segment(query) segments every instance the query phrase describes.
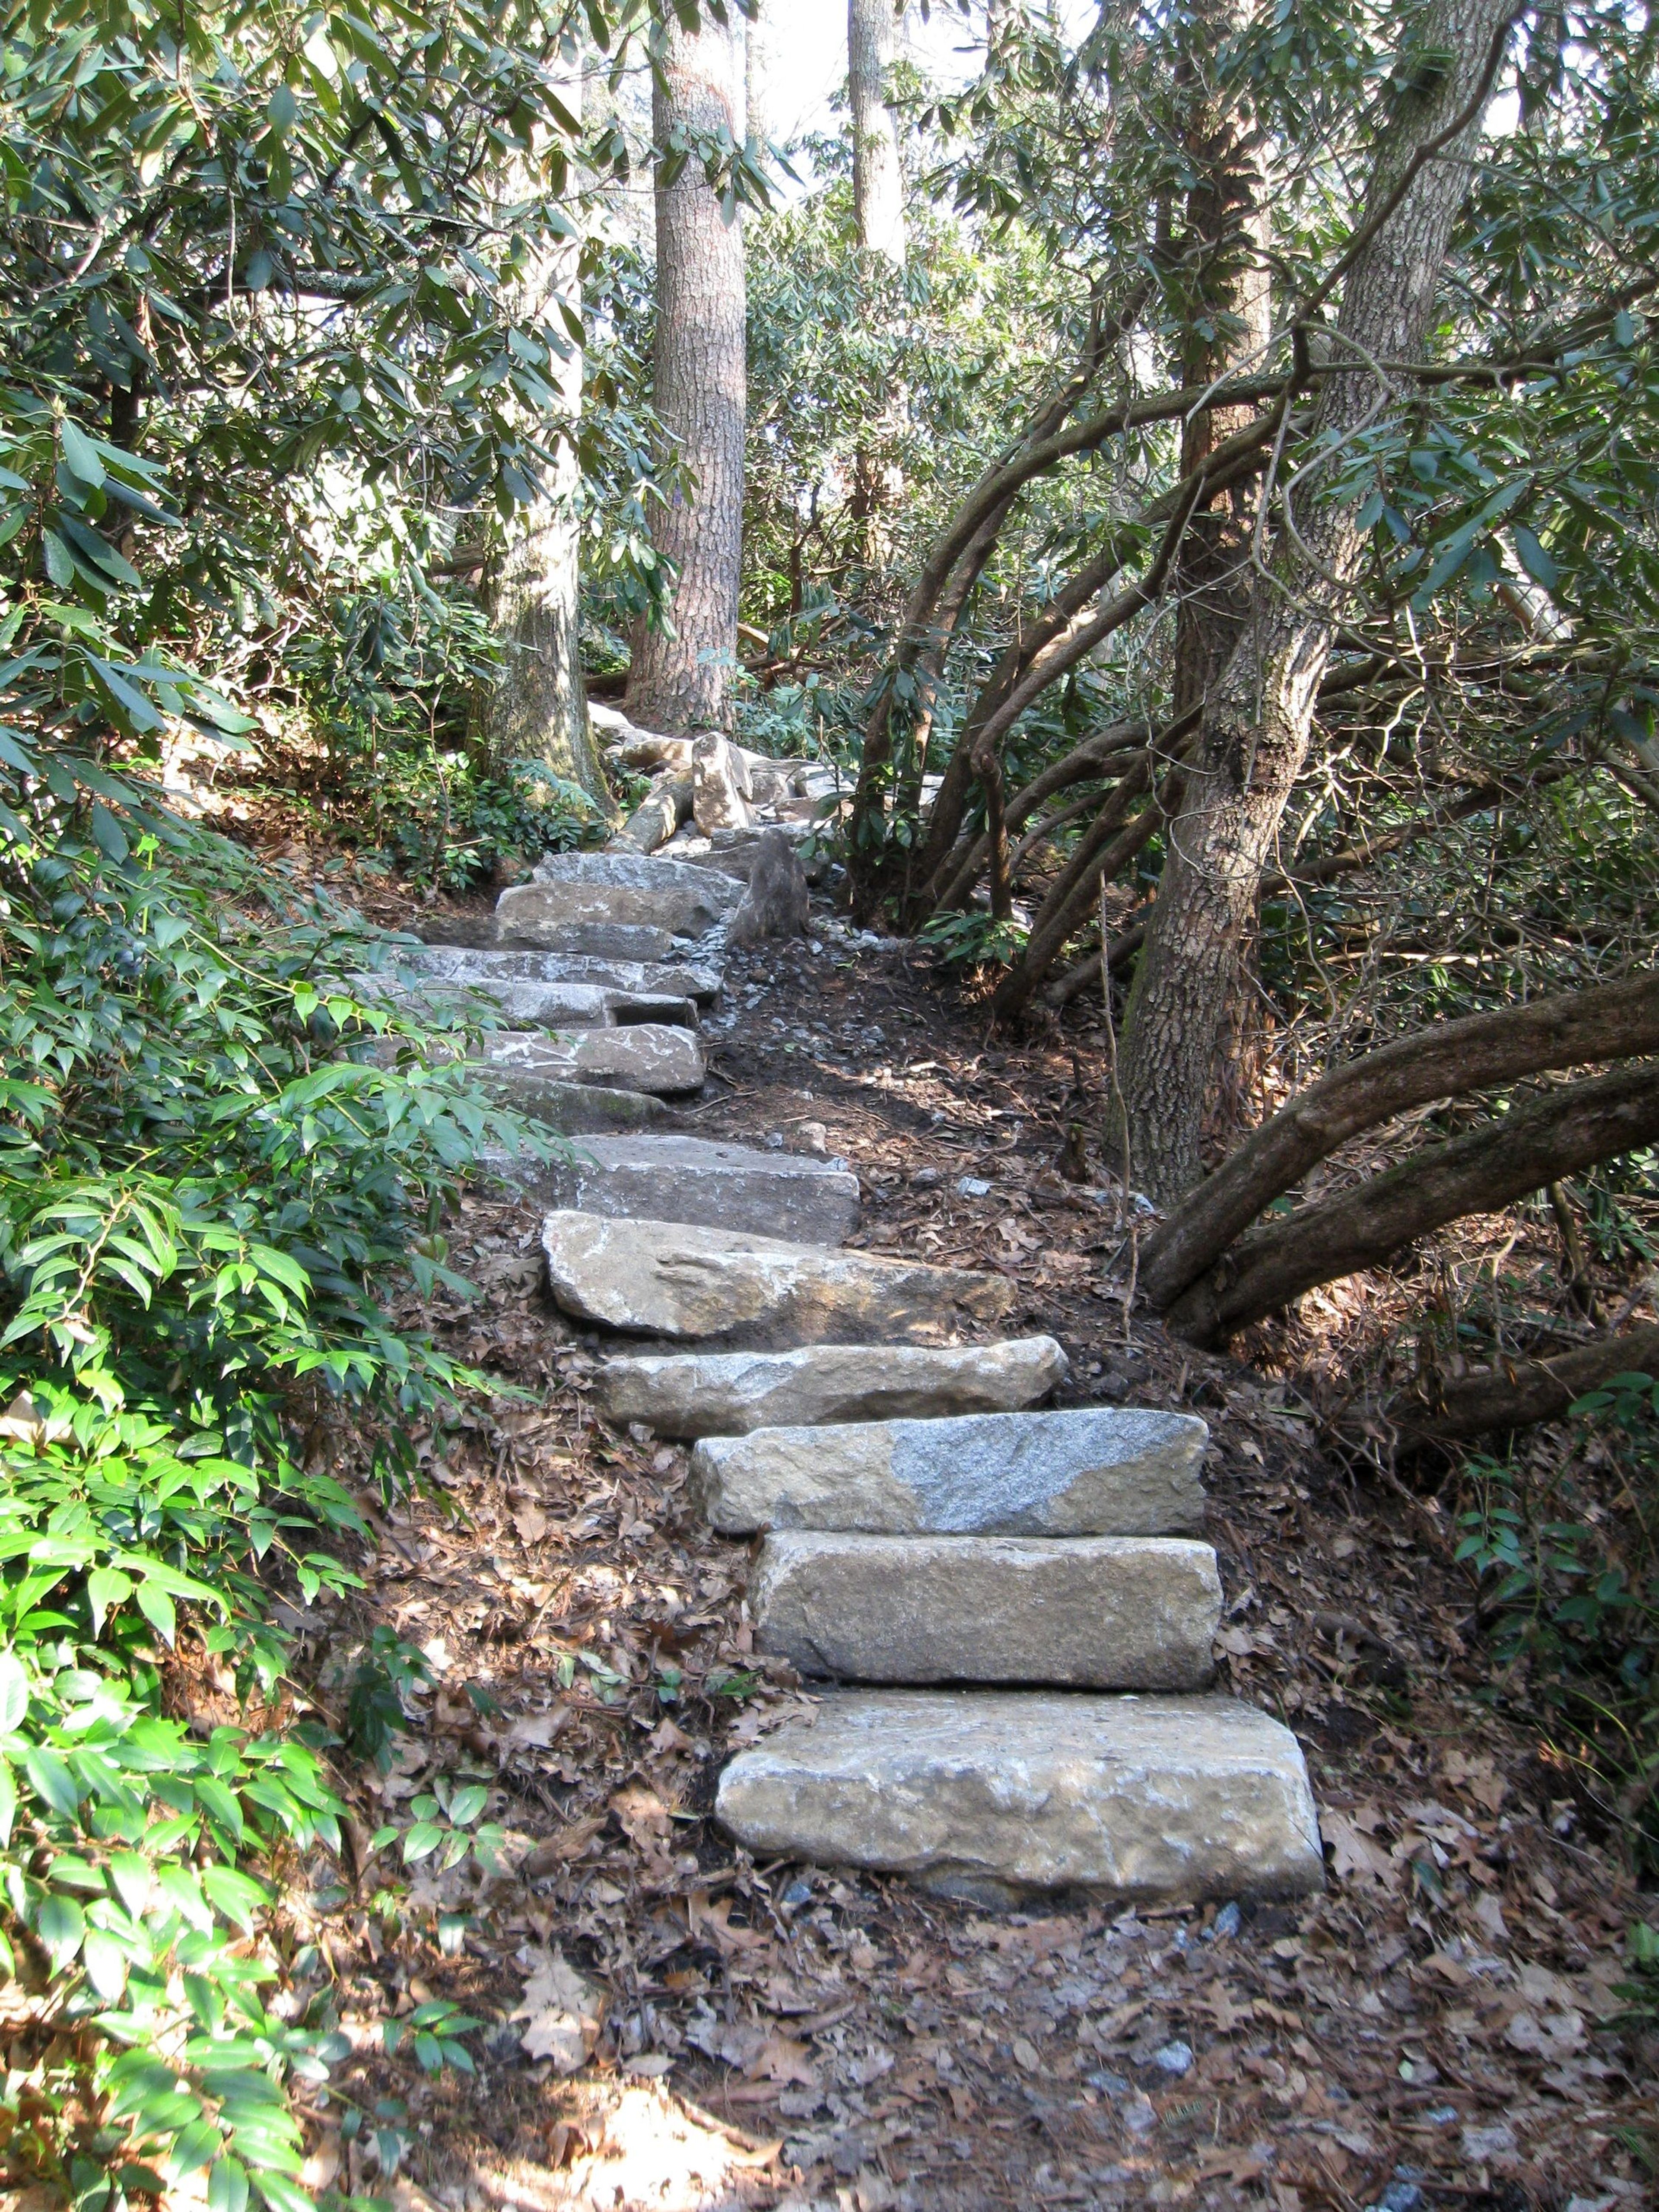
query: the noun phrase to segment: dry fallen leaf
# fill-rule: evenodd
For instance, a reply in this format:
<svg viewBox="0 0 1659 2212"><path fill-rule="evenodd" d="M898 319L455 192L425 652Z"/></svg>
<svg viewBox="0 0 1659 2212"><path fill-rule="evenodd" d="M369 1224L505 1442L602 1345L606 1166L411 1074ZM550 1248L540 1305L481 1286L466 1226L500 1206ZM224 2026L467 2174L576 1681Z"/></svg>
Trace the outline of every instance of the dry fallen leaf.
<svg viewBox="0 0 1659 2212"><path fill-rule="evenodd" d="M528 1504L515 1510L513 1514L514 1523L522 1541L526 1545L537 1543L545 1535L549 1526L548 1516L539 1507L532 1504Z"/></svg>
<svg viewBox="0 0 1659 2212"><path fill-rule="evenodd" d="M520 2006L510 2015L511 2020L528 2022L520 2039L521 2046L532 2059L550 2059L560 2075L574 2074L586 2062L598 2040L605 2001L556 1951L534 1954Z"/></svg>
<svg viewBox="0 0 1659 2212"><path fill-rule="evenodd" d="M1375 1844L1350 1816L1327 1808L1319 1814L1322 1835L1333 1851L1333 1871L1340 1881L1355 1878L1360 1882L1391 1888L1396 1887L1401 1871L1386 1852Z"/></svg>

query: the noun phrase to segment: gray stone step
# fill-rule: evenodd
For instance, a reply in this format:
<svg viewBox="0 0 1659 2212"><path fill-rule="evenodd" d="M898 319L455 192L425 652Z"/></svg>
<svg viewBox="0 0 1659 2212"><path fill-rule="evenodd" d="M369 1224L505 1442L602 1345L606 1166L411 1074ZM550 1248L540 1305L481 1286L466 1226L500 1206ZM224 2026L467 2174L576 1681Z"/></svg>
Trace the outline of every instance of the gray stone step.
<svg viewBox="0 0 1659 2212"><path fill-rule="evenodd" d="M908 1875L929 1889L993 1905L1067 1891L1132 1904L1301 1897L1321 1890L1324 1875L1316 1817L1300 1749L1291 1733L1260 1711L1224 1698L891 1692L837 1692L738 1755L720 1778L716 1814L731 1835L760 1860L783 1858Z"/></svg>
<svg viewBox="0 0 1659 2212"><path fill-rule="evenodd" d="M1047 1535L1161 1535L1193 1534L1201 1528L1205 1500L1199 1473L1208 1431L1201 1419L1167 1413L1108 1407L760 1429L745 1436L707 1437L692 1454L691 1474L708 1518L720 1532L735 1535L775 1528Z"/></svg>
<svg viewBox="0 0 1659 2212"><path fill-rule="evenodd" d="M532 883L505 890L496 906L498 937L503 944L539 946L546 941L544 933L579 924L607 923L665 928L680 936L703 937L741 899L742 885L718 872L695 868L659 859L606 853L550 855L537 866Z"/></svg>
<svg viewBox="0 0 1659 2212"><path fill-rule="evenodd" d="M459 986L486 987L504 982L601 987L635 996L690 999L705 1005L719 997L722 979L719 970L708 966L603 958L592 955L524 950L471 950L447 945L398 949L394 972L417 979L424 975Z"/></svg>
<svg viewBox="0 0 1659 2212"><path fill-rule="evenodd" d="M697 1009L690 997L639 994L586 983L538 981L482 978L468 983L384 972L352 978L363 996L404 1007L417 1018L424 1012L451 1018L465 1015L472 1000L483 1000L519 1027L566 1031L653 1024L695 1029L698 1024Z"/></svg>
<svg viewBox="0 0 1659 2212"><path fill-rule="evenodd" d="M1087 1689L1197 1690L1210 1683L1223 1597L1212 1547L1183 1539L1132 1537L1042 1538L875 1534L790 1530L766 1537L750 1579L749 1601L759 1647L812 1675L876 1683L1037 1684Z"/></svg>
<svg viewBox="0 0 1659 2212"><path fill-rule="evenodd" d="M933 1267L839 1249L659 1220L614 1219L573 1209L550 1213L543 1227L550 1287L565 1312L612 1328L672 1340L711 1340L729 1348L894 1339L906 1341L951 1340L966 1323L993 1322L1005 1316L1018 1294L1003 1277ZM594 1032L604 1038L637 1036L641 1031Z"/></svg>
<svg viewBox="0 0 1659 2212"><path fill-rule="evenodd" d="M678 1117L661 1098L649 1093L548 1078L472 1063L472 1071L491 1094L557 1133L575 1138L629 1130L671 1130Z"/></svg>
<svg viewBox="0 0 1659 2212"><path fill-rule="evenodd" d="M563 925L537 925L532 945L551 955L646 963L665 962L685 945L665 927L596 921ZM486 935L463 941L489 947L512 947L517 941L510 930L502 930L498 914L490 917Z"/></svg>
<svg viewBox="0 0 1659 2212"><path fill-rule="evenodd" d="M1066 1379L1070 1369L1060 1345L1051 1337L1037 1336L983 1346L812 1345L778 1353L648 1355L609 1360L595 1378L595 1394L605 1413L617 1423L638 1422L674 1437L741 1437L757 1429L1007 1410L1035 1403Z"/></svg>
<svg viewBox="0 0 1659 2212"><path fill-rule="evenodd" d="M859 1187L856 1176L823 1159L672 1134L613 1137L582 1146L574 1159L546 1164L532 1186L553 1206L606 1216L719 1223L723 1228L812 1243L839 1244L859 1219Z"/></svg>
<svg viewBox="0 0 1659 2212"><path fill-rule="evenodd" d="M674 1097L699 1088L707 1071L696 1035L682 1026L647 1025L579 1030L560 1037L541 1032L499 1031L484 1036L480 1060L529 1111L538 1110L533 1103L537 1086L550 1082L559 1085L582 1083Z"/></svg>

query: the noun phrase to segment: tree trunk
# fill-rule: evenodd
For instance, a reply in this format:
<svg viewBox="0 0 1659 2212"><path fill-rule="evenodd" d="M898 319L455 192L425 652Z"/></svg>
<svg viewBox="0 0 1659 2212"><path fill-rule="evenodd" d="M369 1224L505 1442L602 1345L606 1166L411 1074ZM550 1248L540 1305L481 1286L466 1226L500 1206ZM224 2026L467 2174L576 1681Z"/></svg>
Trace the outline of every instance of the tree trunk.
<svg viewBox="0 0 1659 2212"><path fill-rule="evenodd" d="M1408 1397L1389 1405L1386 1417L1409 1435L1437 1441L1455 1442L1516 1429L1560 1416L1578 1398L1623 1373L1659 1374L1659 1325L1607 1335L1561 1354L1505 1357L1498 1367L1439 1383L1432 1398Z"/></svg>
<svg viewBox="0 0 1659 2212"><path fill-rule="evenodd" d="M1306 502L1275 549L1271 589L1212 689L1182 816L1171 825L1169 850L1127 1012L1121 1079L1135 1181L1166 1205L1194 1188L1201 1175L1200 1137L1214 1084L1215 1061L1283 812L1308 756L1314 707L1340 617L1364 552L1357 506ZM1513 9L1512 0L1436 0L1423 25L1421 51L1430 58L1400 94L1381 137L1364 216L1352 247L1332 357L1356 372L1324 378L1307 452L1353 433L1376 407L1376 362L1416 356L1430 325L1441 267L1472 173L1468 160Z"/></svg>
<svg viewBox="0 0 1659 2212"><path fill-rule="evenodd" d="M1468 1215L1492 1212L1562 1176L1586 1169L1659 1138L1659 1066L1645 1062L1534 1097L1469 1134L1419 1151L1376 1177L1248 1236L1170 1309L1170 1332L1200 1345L1212 1345L1297 1298L1310 1289L1380 1263L1421 1237Z"/></svg>
<svg viewBox="0 0 1659 2212"><path fill-rule="evenodd" d="M1646 973L1615 984L1452 1022L1408 1035L1325 1075L1297 1095L1246 1140L1156 1231L1143 1252L1139 1282L1151 1304L1165 1309L1212 1266L1260 1213L1348 1139L1418 1107L1556 1070L1659 1052L1659 974Z"/></svg>
<svg viewBox="0 0 1659 2212"><path fill-rule="evenodd" d="M532 321L550 325L568 348L557 372L558 414L533 427L537 442L556 453L552 467L544 466L544 493L514 519L489 591L490 611L502 643L502 672L486 708L485 732L491 765L498 770L514 762L538 763L586 792L607 814L612 807L588 717L580 652L579 468L574 443L582 398L583 355L560 313L561 303L579 320L581 310L578 241L572 239L534 257L521 283L517 310ZM529 163L519 161L505 182L511 200L527 201L545 187ZM560 87L564 103L580 118L582 86L579 70Z"/></svg>
<svg viewBox="0 0 1659 2212"><path fill-rule="evenodd" d="M887 82L895 58L896 19L894 0L848 0L849 97L852 123L854 212L859 243L903 267L906 258L903 182L895 115L886 100Z"/></svg>
<svg viewBox="0 0 1659 2212"><path fill-rule="evenodd" d="M674 732L731 726L732 679L737 668L746 397L745 291L742 229L734 212L727 221L695 156L655 196L657 270L653 393L656 410L693 480L689 489L657 510L652 534L656 551L675 568L671 630L637 626L625 705L630 719L647 728ZM677 133L726 131L741 138L742 49L732 30L704 12L695 36L670 17L661 81L653 89L653 131L660 161Z"/></svg>

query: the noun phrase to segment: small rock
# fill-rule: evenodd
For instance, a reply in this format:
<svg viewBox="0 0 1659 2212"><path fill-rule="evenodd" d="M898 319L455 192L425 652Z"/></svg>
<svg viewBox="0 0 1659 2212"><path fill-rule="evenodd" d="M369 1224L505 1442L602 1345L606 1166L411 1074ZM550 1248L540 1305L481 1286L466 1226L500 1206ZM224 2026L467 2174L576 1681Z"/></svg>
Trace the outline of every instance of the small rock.
<svg viewBox="0 0 1659 2212"><path fill-rule="evenodd" d="M812 1121L798 1124L797 1137L807 1151L820 1156L827 1155L829 1149L829 1135L826 1125L820 1121Z"/></svg>
<svg viewBox="0 0 1659 2212"><path fill-rule="evenodd" d="M1150 2099L1142 2093L1136 2095L1124 2107L1121 2113L1122 2124L1131 2135L1140 2136L1150 2134L1158 2125L1158 2113Z"/></svg>
<svg viewBox="0 0 1659 2212"><path fill-rule="evenodd" d="M1473 2163L1483 2163L1492 2159L1512 2156L1517 2148L1515 2130L1507 2124L1498 2123L1487 2125L1469 2125L1462 2130L1461 2146L1464 2157Z"/></svg>
<svg viewBox="0 0 1659 2212"><path fill-rule="evenodd" d="M963 1176L957 1181L956 1188L958 1194L965 1197L977 1198L988 1195L992 1188L991 1182L984 1179Z"/></svg>
<svg viewBox="0 0 1659 2212"><path fill-rule="evenodd" d="M1164 2045L1153 2053L1152 2063L1158 2069L1173 2077L1181 2077L1189 2071L1194 2063L1194 2054L1189 2045L1183 2041L1175 2040Z"/></svg>

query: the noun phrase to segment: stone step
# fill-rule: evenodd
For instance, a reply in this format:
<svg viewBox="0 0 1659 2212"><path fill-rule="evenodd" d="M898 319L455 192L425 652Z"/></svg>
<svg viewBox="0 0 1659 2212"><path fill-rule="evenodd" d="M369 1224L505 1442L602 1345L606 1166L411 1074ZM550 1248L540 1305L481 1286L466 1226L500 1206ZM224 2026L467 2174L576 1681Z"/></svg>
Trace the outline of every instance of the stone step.
<svg viewBox="0 0 1659 2212"><path fill-rule="evenodd" d="M417 1018L424 1012L452 1018L466 1014L471 1000L482 1000L521 1029L576 1031L596 1028L656 1024L696 1029L700 1017L690 997L638 994L586 983L481 979L467 983L379 972L351 979L362 995L406 1008Z"/></svg>
<svg viewBox="0 0 1659 2212"><path fill-rule="evenodd" d="M426 975L459 986L487 987L502 982L599 987L636 996L690 999L705 1005L717 999L723 981L720 970L708 966L604 958L587 954L520 950L473 950L446 945L398 950L397 972L416 978Z"/></svg>
<svg viewBox="0 0 1659 2212"><path fill-rule="evenodd" d="M765 1538L751 1573L748 1599L760 1650L787 1660L804 1674L851 1681L918 1685L941 1683L1035 1684L1089 1689L1197 1690L1211 1682L1222 1596L1214 1551L1207 1544L1174 1538L894 1535L788 1530Z"/></svg>
<svg viewBox="0 0 1659 2212"><path fill-rule="evenodd" d="M705 1061L696 1036L683 1026L646 1025L579 1030L559 1037L542 1032L497 1031L483 1038L478 1063L496 1080L495 1087L532 1112L539 1111L534 1102L539 1085L579 1083L672 1097L697 1090L705 1078Z"/></svg>
<svg viewBox="0 0 1659 2212"><path fill-rule="evenodd" d="M544 946L549 933L579 924L608 923L665 928L679 936L702 938L742 898L742 884L722 873L653 858L608 853L550 855L538 864L532 883L504 890L497 904L497 935L503 945Z"/></svg>
<svg viewBox="0 0 1659 2212"><path fill-rule="evenodd" d="M533 945L552 957L594 958L601 961L650 963L667 962L686 945L665 927L597 921L538 927ZM462 940L426 939L430 943L457 941L495 949L514 945L511 934L500 932L498 915L491 915L483 935Z"/></svg>
<svg viewBox="0 0 1659 2212"><path fill-rule="evenodd" d="M491 1093L556 1133L574 1138L631 1130L671 1130L678 1118L662 1099L647 1092L535 1076L473 1064L472 1071ZM515 1158L511 1171L502 1170L512 1180L519 1164Z"/></svg>
<svg viewBox="0 0 1659 2212"><path fill-rule="evenodd" d="M726 1348L830 1342L861 1343L888 1337L906 1341L951 1340L966 1323L994 1322L1006 1315L1018 1293L1000 1276L946 1269L754 1235L653 1219L614 1219L573 1209L550 1213L543 1227L550 1286L562 1311L617 1330L678 1341L710 1340ZM604 1038L638 1036L641 1031L595 1032Z"/></svg>
<svg viewBox="0 0 1659 2212"><path fill-rule="evenodd" d="M694 1451L690 1469L704 1509L714 1527L730 1535L784 1528L986 1534L1152 1536L1192 1534L1201 1528L1205 1501L1199 1473L1208 1431L1200 1419L1155 1411L1105 1407L762 1428L744 1436L708 1437Z"/></svg>
<svg viewBox="0 0 1659 2212"><path fill-rule="evenodd" d="M699 1223L717 1220L724 1228L811 1243L841 1244L856 1224L859 1212L858 1178L843 1169L817 1157L753 1149L684 1135L646 1135L595 1139L572 1159L546 1164L532 1187L553 1206L600 1215Z"/></svg>
<svg viewBox="0 0 1659 2212"><path fill-rule="evenodd" d="M788 1859L907 1875L932 1891L997 1907L1056 1891L1133 1904L1302 1897L1322 1889L1324 1872L1316 1817L1300 1747L1290 1732L1255 1708L1223 1698L888 1691L835 1693L741 1753L722 1774L716 1815L736 1840L760 1860Z"/></svg>
<svg viewBox="0 0 1659 2212"><path fill-rule="evenodd" d="M759 1429L1007 1410L1032 1404L1066 1380L1070 1370L1061 1346L1051 1337L1038 1336L982 1346L812 1345L782 1352L640 1356L609 1360L595 1377L595 1395L606 1417L619 1423L641 1422L662 1435L677 1437L740 1437Z"/></svg>

